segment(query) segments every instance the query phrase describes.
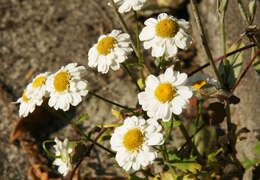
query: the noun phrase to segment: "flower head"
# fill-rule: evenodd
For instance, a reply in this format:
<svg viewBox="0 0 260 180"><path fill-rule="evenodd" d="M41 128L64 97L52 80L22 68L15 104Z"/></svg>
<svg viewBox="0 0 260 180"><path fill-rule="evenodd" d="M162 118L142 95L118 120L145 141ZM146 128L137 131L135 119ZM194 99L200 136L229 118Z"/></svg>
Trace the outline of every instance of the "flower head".
<svg viewBox="0 0 260 180"><path fill-rule="evenodd" d="M114 133L111 138L110 143L113 150L117 152L116 155L116 160L121 167L127 171L131 169L138 170L142 167L145 167L152 163L157 156L157 154L151 146L158 145L162 145L164 141L163 134L160 132L162 129L161 125L154 119L150 119L146 121L143 119L135 116L126 118L123 125L115 129Z"/></svg>
<svg viewBox="0 0 260 180"><path fill-rule="evenodd" d="M109 34L100 36L98 40L98 43L93 46L89 51L88 56L89 61L88 64L91 67L98 67L98 72L107 73L109 69L109 67L114 71L119 69L120 67L120 63L124 62L127 58L127 56L131 51L132 53L132 49L130 46L130 37L129 35L118 30L114 30Z"/></svg>
<svg viewBox="0 0 260 180"><path fill-rule="evenodd" d="M205 87L214 86L218 88L218 83L216 79L215 79L211 76L207 74L194 74L193 76L189 77L187 81L187 85L191 86L194 92L195 91L199 91L201 89Z"/></svg>
<svg viewBox="0 0 260 180"><path fill-rule="evenodd" d="M163 119L163 121L169 121L173 113L177 115L182 114L182 109L187 107L189 104L189 99L192 95L191 89L187 86L185 84L187 77L187 73L182 73L175 71L174 72L172 68L168 68L165 73L160 75L158 78L153 75L149 75L146 82L146 86L145 91L138 94L139 103L146 112L147 110L147 115L152 118Z"/></svg>
<svg viewBox="0 0 260 180"><path fill-rule="evenodd" d="M16 102L16 103L20 103L19 112L19 116L24 117L26 117L35 110L36 106L40 106L41 105L43 101L42 98L39 98L35 96L30 97L32 96L28 93L33 91L30 89L30 85L31 85L30 83L24 91L22 97L19 98Z"/></svg>
<svg viewBox="0 0 260 180"><path fill-rule="evenodd" d="M56 137L55 140L56 145L54 145L55 150L55 154L56 158L53 163L54 165L59 166L58 169L59 173L60 173L64 176L66 176L69 171L72 170L71 155L71 154L73 150L69 145L68 139L65 139L63 142L61 141Z"/></svg>
<svg viewBox="0 0 260 180"><path fill-rule="evenodd" d="M138 11L142 8L144 4L147 0L114 0L114 1L118 6L119 4L119 9L117 10L121 13L125 13L128 12L132 9L136 11Z"/></svg>
<svg viewBox="0 0 260 180"><path fill-rule="evenodd" d="M87 87L87 81L82 79L83 74L87 71L86 70L84 66L78 66L77 68L77 63L71 63L67 65L67 66L63 67L57 72L49 77L47 81L47 86L48 90L50 93L50 98L48 104L50 107L54 107L56 110L61 109L65 111L69 110L70 106L70 104L74 106L78 105L82 100L82 96L86 96L88 92Z"/></svg>
<svg viewBox="0 0 260 180"><path fill-rule="evenodd" d="M170 16L165 13L161 13L158 17L158 19L152 18L150 18L144 22L145 26L141 32L139 37L141 41L144 41L144 49L148 49L152 48L152 56L157 57L162 57L164 54L166 59L173 57L177 54L178 50L178 48L186 50L190 45L192 41L192 40L189 34L190 28L190 23L182 19L178 20L172 16Z"/></svg>
<svg viewBox="0 0 260 180"><path fill-rule="evenodd" d="M32 83L30 83L28 89L28 93L30 97L35 98L43 99L43 97L47 97L48 95L47 86L47 82L46 84L49 75L50 73L48 72L44 72L46 73L42 73L38 75L33 79Z"/></svg>

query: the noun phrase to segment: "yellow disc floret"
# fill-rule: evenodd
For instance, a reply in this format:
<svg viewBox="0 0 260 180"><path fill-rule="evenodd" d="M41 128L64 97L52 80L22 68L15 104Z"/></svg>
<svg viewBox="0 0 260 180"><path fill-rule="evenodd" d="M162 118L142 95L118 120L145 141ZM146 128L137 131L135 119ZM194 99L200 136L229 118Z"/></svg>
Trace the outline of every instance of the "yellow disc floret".
<svg viewBox="0 0 260 180"><path fill-rule="evenodd" d="M62 72L60 72L55 76L53 84L56 91L58 92L62 92L68 89L69 85L70 76L68 72L64 71Z"/></svg>
<svg viewBox="0 0 260 180"><path fill-rule="evenodd" d="M129 151L131 151L138 150L141 146L142 145L144 140L144 136L140 129L136 128L134 128L130 130L124 135L123 140L123 144L125 148Z"/></svg>
<svg viewBox="0 0 260 180"><path fill-rule="evenodd" d="M155 96L160 102L164 103L172 100L174 97L176 93L175 88L169 83L160 83L162 84L158 85L155 91Z"/></svg>
<svg viewBox="0 0 260 180"><path fill-rule="evenodd" d="M204 80L200 80L196 81L193 85L193 88L197 90L201 89L201 88L207 84L208 83Z"/></svg>
<svg viewBox="0 0 260 180"><path fill-rule="evenodd" d="M41 76L37 78L33 81L32 86L34 88L44 85L46 81L46 77L45 76Z"/></svg>
<svg viewBox="0 0 260 180"><path fill-rule="evenodd" d="M170 19L164 19L157 23L156 28L156 35L163 38L170 37L174 37L177 33L179 29L179 25L174 20Z"/></svg>
<svg viewBox="0 0 260 180"><path fill-rule="evenodd" d="M23 92L22 99L24 102L28 102L30 100L26 95L26 91L28 90L26 90Z"/></svg>
<svg viewBox="0 0 260 180"><path fill-rule="evenodd" d="M111 49L113 49L115 44L117 43L117 40L113 37L111 37L107 36L109 37L104 37L104 38L100 40L97 46L97 52L98 50L99 54L106 55L110 53Z"/></svg>

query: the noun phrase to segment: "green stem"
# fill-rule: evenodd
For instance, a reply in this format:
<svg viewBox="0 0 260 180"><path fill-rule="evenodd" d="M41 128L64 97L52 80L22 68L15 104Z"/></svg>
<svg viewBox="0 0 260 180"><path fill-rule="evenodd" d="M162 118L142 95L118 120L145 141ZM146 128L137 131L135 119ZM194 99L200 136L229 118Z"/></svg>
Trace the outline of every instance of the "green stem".
<svg viewBox="0 0 260 180"><path fill-rule="evenodd" d="M241 1L242 0L237 0L237 1L241 15L244 20L245 21L248 26L250 22L249 21L248 15Z"/></svg>
<svg viewBox="0 0 260 180"><path fill-rule="evenodd" d="M139 33L138 18L137 13L135 10L134 13L136 24L136 39L137 43L138 63L141 67L139 69L143 85L145 85L145 81L143 71L143 57L142 59L140 44Z"/></svg>
<svg viewBox="0 0 260 180"><path fill-rule="evenodd" d="M91 95L92 95L104 101L119 107L124 109L128 109L126 110L132 111L136 109L134 108L132 108L125 106L119 104L105 98L99 95L98 95L94 92L92 91L87 92Z"/></svg>
<svg viewBox="0 0 260 180"><path fill-rule="evenodd" d="M58 157L49 151L48 150L46 147L46 143L52 143L55 141L53 140L45 140L42 144L44 150L48 155L48 156L53 158L57 158Z"/></svg>
<svg viewBox="0 0 260 180"><path fill-rule="evenodd" d="M202 157L197 149L197 148L192 141L186 129L182 123L179 127L182 133L182 135L183 135L187 142L196 154L198 157L200 161L200 162L204 162L203 161Z"/></svg>
<svg viewBox="0 0 260 180"><path fill-rule="evenodd" d="M64 120L65 122L69 123L76 129L79 134L85 138L85 140L92 142L95 146L96 145L102 149L108 152L113 155L115 155L115 152L114 152L109 149L98 143L93 140L80 129L76 124L77 123L75 123L69 119L66 118L62 115L53 109L48 106L42 106L46 109L51 113L53 114L60 119Z"/></svg>
<svg viewBox="0 0 260 180"><path fill-rule="evenodd" d="M139 92L141 91L141 89L138 84L136 79L129 69L128 70L127 64L123 63L122 62L122 66L123 66L125 70L128 74L130 77L132 81L136 86Z"/></svg>
<svg viewBox="0 0 260 180"><path fill-rule="evenodd" d="M215 64L214 63L213 57L210 50L205 34L201 21L199 14L197 5L196 0L190 0L192 8L196 22L200 35L202 42L202 44L208 58L213 69L217 79L222 87L223 87L223 82L220 76Z"/></svg>

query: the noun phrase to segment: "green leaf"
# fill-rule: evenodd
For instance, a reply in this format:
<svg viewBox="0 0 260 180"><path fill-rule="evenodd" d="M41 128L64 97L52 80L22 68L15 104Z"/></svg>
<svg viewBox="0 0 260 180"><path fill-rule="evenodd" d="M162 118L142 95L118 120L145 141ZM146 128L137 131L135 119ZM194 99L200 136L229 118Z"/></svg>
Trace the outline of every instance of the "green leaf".
<svg viewBox="0 0 260 180"><path fill-rule="evenodd" d="M236 81L240 74L242 68L243 60L243 56L244 52L242 51L243 52L239 52L227 58L227 74L226 74L224 66L224 61L221 61L220 65L219 63L219 72L223 78L224 76L225 82L229 87L231 89L235 85ZM244 47L244 43L243 42L239 42L232 45L228 52L231 52L242 47Z"/></svg>
<svg viewBox="0 0 260 180"><path fill-rule="evenodd" d="M182 123L182 121L176 120L174 121L173 122L173 128L180 126Z"/></svg>
<svg viewBox="0 0 260 180"><path fill-rule="evenodd" d="M172 125L173 119L169 120L171 121L166 122L162 121L161 123L165 131L165 139L168 139L170 135Z"/></svg>
<svg viewBox="0 0 260 180"><path fill-rule="evenodd" d="M258 142L258 143L253 149L254 152L258 154L260 154L260 142Z"/></svg>
<svg viewBox="0 0 260 180"><path fill-rule="evenodd" d="M167 152L169 159L169 161L179 161L182 159L178 156L177 151L178 150L170 151L172 150L168 150Z"/></svg>
<svg viewBox="0 0 260 180"><path fill-rule="evenodd" d="M259 161L259 159L257 158L253 158L255 159L251 160L247 158L245 158L242 162L242 163L246 169L247 170L256 165Z"/></svg>
<svg viewBox="0 0 260 180"><path fill-rule="evenodd" d="M195 162L178 162L174 163L171 163L171 165L181 170L186 173L189 172L196 173L196 172L201 170L202 166L199 164Z"/></svg>
<svg viewBox="0 0 260 180"><path fill-rule="evenodd" d="M109 140L111 139L111 135L104 135L100 137L97 141L98 143Z"/></svg>
<svg viewBox="0 0 260 180"><path fill-rule="evenodd" d="M88 119L88 114L85 114L81 116L79 120L76 121L76 124L79 124L83 121Z"/></svg>

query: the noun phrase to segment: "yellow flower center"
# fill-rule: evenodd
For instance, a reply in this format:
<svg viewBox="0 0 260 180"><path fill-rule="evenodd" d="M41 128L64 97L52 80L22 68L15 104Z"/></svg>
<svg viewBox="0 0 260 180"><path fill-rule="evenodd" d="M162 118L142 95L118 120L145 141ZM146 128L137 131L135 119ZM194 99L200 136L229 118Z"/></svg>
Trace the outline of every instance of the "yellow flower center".
<svg viewBox="0 0 260 180"><path fill-rule="evenodd" d="M134 128L130 130L124 135L123 140L123 144L124 146L128 151L132 151L137 150L140 148L144 141L144 136L142 132L138 128Z"/></svg>
<svg viewBox="0 0 260 180"><path fill-rule="evenodd" d="M156 28L156 32L157 36L164 38L169 37L174 37L177 33L179 29L179 25L174 20L170 19L164 19L157 23Z"/></svg>
<svg viewBox="0 0 260 180"><path fill-rule="evenodd" d="M97 46L97 52L98 50L99 54L106 55L110 53L111 49L113 49L115 44L117 43L117 40L113 37L104 37L104 38L100 40Z"/></svg>
<svg viewBox="0 0 260 180"><path fill-rule="evenodd" d="M66 153L61 153L60 158L62 161L62 162L66 163L67 161L65 154Z"/></svg>
<svg viewBox="0 0 260 180"><path fill-rule="evenodd" d="M44 85L46 81L46 77L42 76L41 76L37 78L33 81L32 86L34 88Z"/></svg>
<svg viewBox="0 0 260 180"><path fill-rule="evenodd" d="M62 92L68 89L69 85L70 76L68 72L64 71L65 72L60 72L55 76L53 84L54 84L54 87L57 92Z"/></svg>
<svg viewBox="0 0 260 180"><path fill-rule="evenodd" d="M27 91L26 89L23 93L22 98L23 101L27 103L30 99L26 96L26 91Z"/></svg>
<svg viewBox="0 0 260 180"><path fill-rule="evenodd" d="M208 83L204 80L199 80L197 81L193 84L193 88L197 90L199 90Z"/></svg>
<svg viewBox="0 0 260 180"><path fill-rule="evenodd" d="M171 101L174 97L176 93L175 88L169 83L162 83L156 88L155 92L155 96L160 102L164 103L168 101Z"/></svg>

